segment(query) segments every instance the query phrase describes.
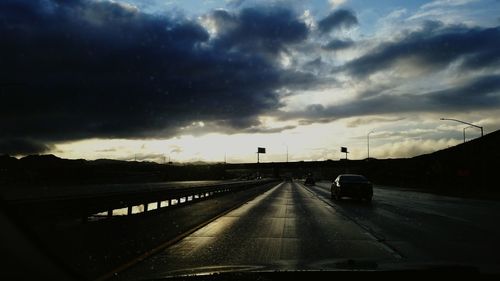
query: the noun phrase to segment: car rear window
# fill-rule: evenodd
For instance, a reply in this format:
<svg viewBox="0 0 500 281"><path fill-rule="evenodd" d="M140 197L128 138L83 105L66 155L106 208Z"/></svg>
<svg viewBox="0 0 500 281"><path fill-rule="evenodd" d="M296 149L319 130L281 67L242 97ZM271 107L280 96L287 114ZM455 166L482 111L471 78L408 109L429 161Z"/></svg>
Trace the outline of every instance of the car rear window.
<svg viewBox="0 0 500 281"><path fill-rule="evenodd" d="M367 180L364 176L350 175L348 176L343 176L339 179L343 182L354 182L367 181Z"/></svg>

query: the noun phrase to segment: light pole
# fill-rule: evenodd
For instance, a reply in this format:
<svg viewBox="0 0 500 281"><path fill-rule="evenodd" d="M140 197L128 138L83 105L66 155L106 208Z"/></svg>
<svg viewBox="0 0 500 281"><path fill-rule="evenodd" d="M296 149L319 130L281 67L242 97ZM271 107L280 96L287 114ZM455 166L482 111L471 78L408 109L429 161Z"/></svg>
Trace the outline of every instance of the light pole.
<svg viewBox="0 0 500 281"><path fill-rule="evenodd" d="M286 145L286 163L288 163L288 145Z"/></svg>
<svg viewBox="0 0 500 281"><path fill-rule="evenodd" d="M286 163L288 163L289 157L288 148L288 144L285 142L281 142L282 145L285 146L286 152Z"/></svg>
<svg viewBox="0 0 500 281"><path fill-rule="evenodd" d="M440 120L447 120L454 121L469 125L475 127L479 128L481 131L481 137L483 137L483 127L481 126L474 125L474 124L459 120L455 119L447 118L440 118Z"/></svg>
<svg viewBox="0 0 500 281"><path fill-rule="evenodd" d="M468 126L464 128L463 129L463 140L464 144L466 141L465 131L468 127L469 128L473 126Z"/></svg>
<svg viewBox="0 0 500 281"><path fill-rule="evenodd" d="M370 134L374 132L375 131L370 131L367 135L367 151L368 157L367 156L368 161L370 157L369 149L370 150L369 138Z"/></svg>

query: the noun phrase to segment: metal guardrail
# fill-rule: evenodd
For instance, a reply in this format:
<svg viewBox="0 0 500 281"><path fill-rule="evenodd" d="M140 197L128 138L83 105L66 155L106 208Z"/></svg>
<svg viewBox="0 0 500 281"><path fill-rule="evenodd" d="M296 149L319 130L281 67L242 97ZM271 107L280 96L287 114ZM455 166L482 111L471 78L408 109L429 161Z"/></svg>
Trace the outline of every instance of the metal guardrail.
<svg viewBox="0 0 500 281"><path fill-rule="evenodd" d="M174 206L187 203L193 203L211 196L244 190L278 181L275 179L264 179L264 180L224 183L220 183L212 185L191 187L187 188L177 188L162 190L154 190L132 191L121 193L98 194L94 197L91 196L46 198L42 200L31 199L27 200L15 200L6 202L10 208L21 216L25 216L55 221L67 219L80 219L84 222L95 216L106 217L111 217L119 209L121 215L132 215L138 213L136 209L141 209L141 213L156 209Z"/></svg>

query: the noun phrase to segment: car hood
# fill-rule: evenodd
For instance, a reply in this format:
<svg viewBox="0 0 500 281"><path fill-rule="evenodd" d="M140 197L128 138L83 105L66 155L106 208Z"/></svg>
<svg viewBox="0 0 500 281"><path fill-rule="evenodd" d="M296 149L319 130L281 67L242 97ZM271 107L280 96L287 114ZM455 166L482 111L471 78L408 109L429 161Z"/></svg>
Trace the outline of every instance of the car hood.
<svg viewBox="0 0 500 281"><path fill-rule="evenodd" d="M272 280L281 278L290 273L300 273L305 277L309 278L321 274L329 274L333 275L354 272L363 272L400 273L404 274L417 273L441 273L454 275L471 274L477 275L482 274L492 274L499 275L500 271L497 264L477 264L446 262L427 262L417 261L413 262L403 261L378 261L366 259L343 259L341 260L323 260L318 262L303 264L298 264L294 261L282 261L281 263L270 265L231 265L211 266L181 269L173 271L152 273L137 280L161 280L166 279L173 280L180 279L184 280L188 277L198 280L206 280L202 277L208 277L220 280L227 280L240 279L246 276L243 280ZM268 276L263 279L262 276Z"/></svg>

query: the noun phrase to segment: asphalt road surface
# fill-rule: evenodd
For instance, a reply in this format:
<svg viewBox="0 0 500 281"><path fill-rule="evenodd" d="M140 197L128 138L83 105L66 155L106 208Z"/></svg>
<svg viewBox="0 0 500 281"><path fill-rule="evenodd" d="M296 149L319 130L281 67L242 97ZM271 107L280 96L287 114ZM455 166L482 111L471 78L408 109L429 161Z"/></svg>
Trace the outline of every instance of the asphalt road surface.
<svg viewBox="0 0 500 281"><path fill-rule="evenodd" d="M447 267L458 265L473 266L482 272L500 272L500 243L498 239L500 235L500 202L462 199L416 192L375 187L373 202L369 204L346 199L339 202L330 200L329 183L321 183L307 187L298 182L285 182L274 187L238 208L217 219L161 252L120 273L117 277L124 280L137 280L182 274L205 273L236 270L345 269L421 269L438 266Z"/></svg>

